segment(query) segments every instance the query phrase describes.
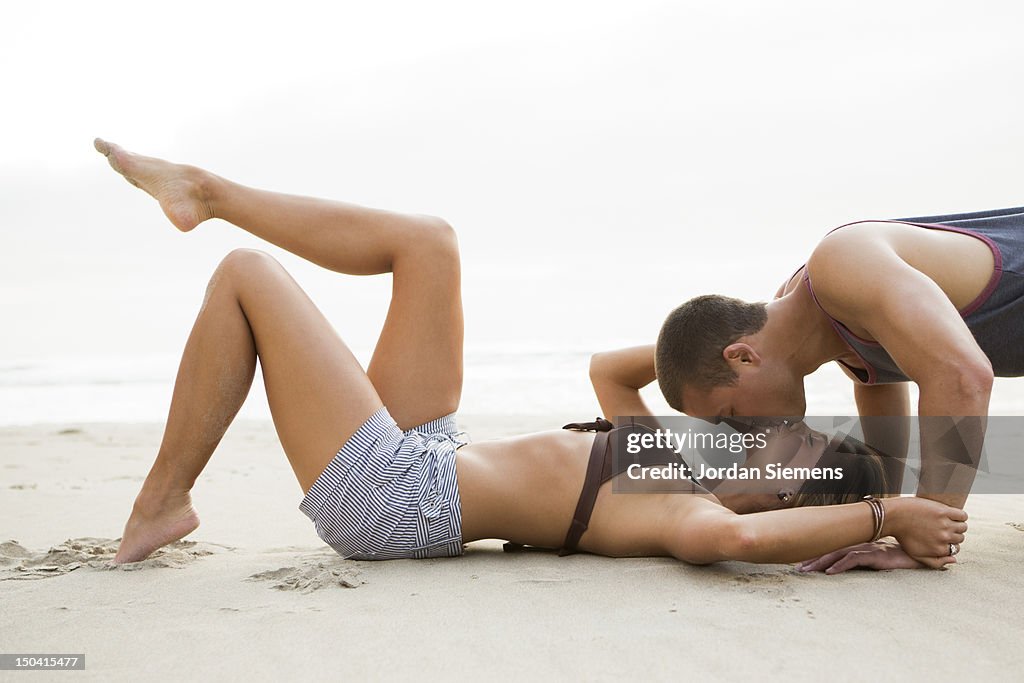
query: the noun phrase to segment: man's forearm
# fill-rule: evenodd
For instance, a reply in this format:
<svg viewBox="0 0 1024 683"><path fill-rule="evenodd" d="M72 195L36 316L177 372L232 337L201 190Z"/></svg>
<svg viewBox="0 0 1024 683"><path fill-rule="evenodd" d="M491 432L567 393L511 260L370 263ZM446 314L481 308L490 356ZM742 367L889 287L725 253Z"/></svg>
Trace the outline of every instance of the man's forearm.
<svg viewBox="0 0 1024 683"><path fill-rule="evenodd" d="M590 367L590 378L603 413L608 420L618 416L630 415L635 416L650 415L650 412L640 395L640 389L656 379L654 365L654 345L647 345L597 353L592 357Z"/></svg>
<svg viewBox="0 0 1024 683"><path fill-rule="evenodd" d="M656 379L655 366L655 345L645 345L602 352L596 354L592 357L591 368L591 373L618 384L638 389L648 385Z"/></svg>
<svg viewBox="0 0 1024 683"><path fill-rule="evenodd" d="M885 490L878 493L897 494L901 492L910 435L910 407L909 392L906 383L877 385L855 385L855 396L865 443L884 455L883 466L885 473Z"/></svg>
<svg viewBox="0 0 1024 683"><path fill-rule="evenodd" d="M922 386L919 404L921 443L921 472L917 496L929 498L956 507L963 507L974 481L983 446L991 384L991 377L986 382L983 376L979 382L963 382L956 390L937 391L936 387Z"/></svg>

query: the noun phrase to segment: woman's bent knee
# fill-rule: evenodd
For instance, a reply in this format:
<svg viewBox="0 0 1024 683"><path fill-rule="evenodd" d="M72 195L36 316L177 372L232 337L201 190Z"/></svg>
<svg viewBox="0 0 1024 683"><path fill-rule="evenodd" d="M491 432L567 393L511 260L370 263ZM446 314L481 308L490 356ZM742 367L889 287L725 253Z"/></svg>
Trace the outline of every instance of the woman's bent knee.
<svg viewBox="0 0 1024 683"><path fill-rule="evenodd" d="M253 277L264 279L266 274L272 269L282 270L282 266L274 257L267 253L259 250L246 248L239 248L231 251L223 258L211 277L207 289L204 302L208 301L214 291L228 285L232 290L237 292L237 285L244 283Z"/></svg>
<svg viewBox="0 0 1024 683"><path fill-rule="evenodd" d="M279 265L279 262L272 256L264 251L248 248L236 248L230 252L221 260L219 268L235 271L248 272L257 269L265 268L270 265Z"/></svg>
<svg viewBox="0 0 1024 683"><path fill-rule="evenodd" d="M454 228L448 222L443 219L434 217L434 229L437 234L436 237L441 248L446 250L457 256L459 250L457 234Z"/></svg>
<svg viewBox="0 0 1024 683"><path fill-rule="evenodd" d="M458 261L459 257L459 248L457 234L453 227L444 219L434 216L422 216L419 233L408 244L413 253L435 260Z"/></svg>

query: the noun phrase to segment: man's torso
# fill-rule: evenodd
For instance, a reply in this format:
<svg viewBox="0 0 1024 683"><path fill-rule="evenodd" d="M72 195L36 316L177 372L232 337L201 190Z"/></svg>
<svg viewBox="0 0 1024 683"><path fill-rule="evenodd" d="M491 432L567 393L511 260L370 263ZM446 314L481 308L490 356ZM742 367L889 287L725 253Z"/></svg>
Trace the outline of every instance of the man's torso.
<svg viewBox="0 0 1024 683"><path fill-rule="evenodd" d="M842 250L857 249L858 244L889 247L902 261L934 282L959 312L981 348L991 360L996 375L1015 376L1024 373L1024 281L1020 273L1024 262L1024 208L1000 211L849 224L830 232L821 242L842 240ZM822 307L822 311L832 319L836 333L844 339L851 352L837 359L850 378L863 383L904 382L907 378L887 353L874 339L864 321ZM802 266L780 289L776 296L785 296L804 286L811 292L813 275ZM831 267L843 267L842 259L834 259ZM894 286L891 296L901 296L899 288ZM814 305L814 298L809 297L809 305Z"/></svg>

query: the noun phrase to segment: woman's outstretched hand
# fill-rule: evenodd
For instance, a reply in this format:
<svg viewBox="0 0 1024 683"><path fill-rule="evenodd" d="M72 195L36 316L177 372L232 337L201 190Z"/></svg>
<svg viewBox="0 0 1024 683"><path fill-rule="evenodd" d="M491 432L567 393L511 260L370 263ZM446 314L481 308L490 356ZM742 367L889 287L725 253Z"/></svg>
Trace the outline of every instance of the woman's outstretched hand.
<svg viewBox="0 0 1024 683"><path fill-rule="evenodd" d="M950 551L951 547L963 543L967 529L967 512L919 496L883 499L887 517L883 532L884 536L894 536L899 543L876 542L851 546L802 563L797 567L801 571L823 571L832 574L858 567L877 569L924 568L940 569L957 561Z"/></svg>
<svg viewBox="0 0 1024 683"><path fill-rule="evenodd" d="M923 569L929 567L907 555L899 544L888 541L879 541L872 543L864 543L848 547L798 564L797 570L803 572L814 572L821 571L827 574L835 574L856 568L880 570L893 569ZM948 557L946 564L955 563L955 557Z"/></svg>

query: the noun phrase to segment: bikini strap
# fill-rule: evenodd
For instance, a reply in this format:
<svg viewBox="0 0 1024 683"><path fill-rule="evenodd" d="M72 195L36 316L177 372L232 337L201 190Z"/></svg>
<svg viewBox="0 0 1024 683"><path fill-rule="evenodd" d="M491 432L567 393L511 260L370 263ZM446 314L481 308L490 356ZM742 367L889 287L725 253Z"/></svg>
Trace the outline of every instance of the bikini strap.
<svg viewBox="0 0 1024 683"><path fill-rule="evenodd" d="M613 423L601 417L597 417L594 422L571 423L564 425L563 429L579 431L606 432L611 431L614 427Z"/></svg>
<svg viewBox="0 0 1024 683"><path fill-rule="evenodd" d="M599 418L595 424L601 429L596 433L589 458L584 482L571 523L559 554L563 556L575 553L580 539L588 527L599 490L603 483L611 477L612 459L609 452L612 427L610 422Z"/></svg>
<svg viewBox="0 0 1024 683"><path fill-rule="evenodd" d="M580 495L571 525L559 554L563 556L574 552L582 535L587 529L599 488L611 475L611 458L607 456L609 433L615 428L613 423L598 416L593 422L582 422L565 424L562 429L578 431L596 432L589 459L583 489ZM503 546L504 552L522 552L527 548L522 544L507 542Z"/></svg>

